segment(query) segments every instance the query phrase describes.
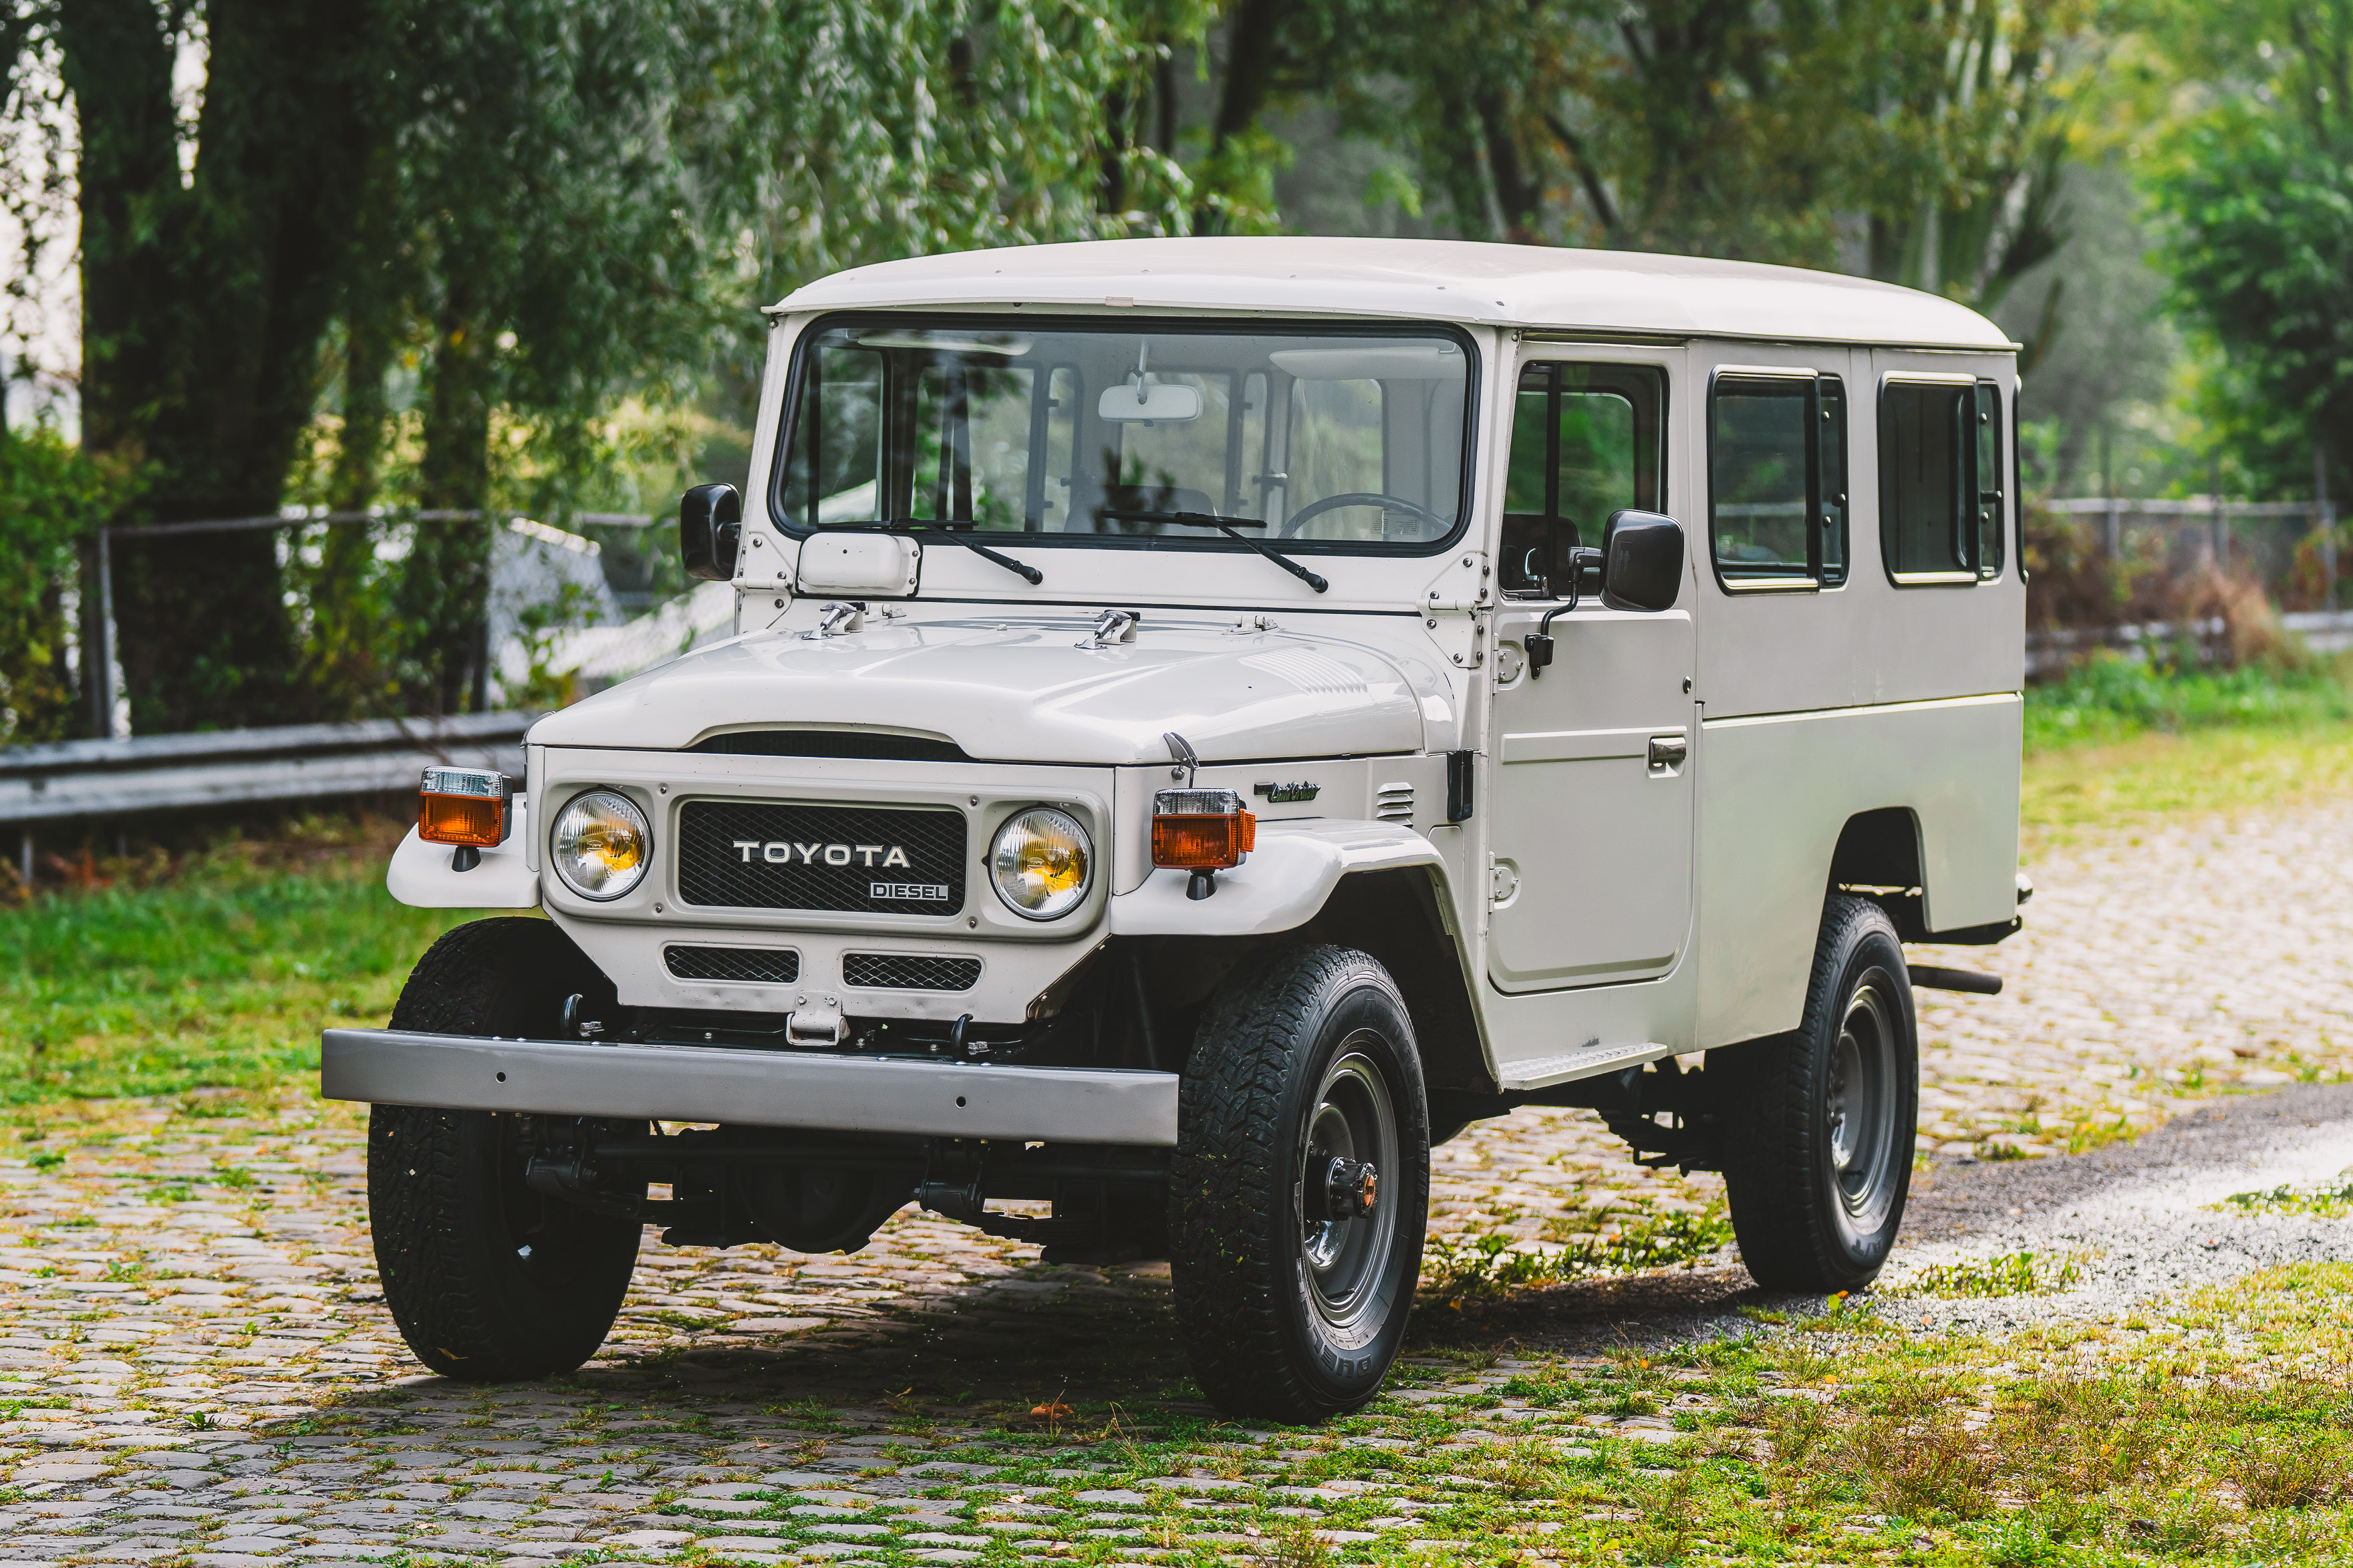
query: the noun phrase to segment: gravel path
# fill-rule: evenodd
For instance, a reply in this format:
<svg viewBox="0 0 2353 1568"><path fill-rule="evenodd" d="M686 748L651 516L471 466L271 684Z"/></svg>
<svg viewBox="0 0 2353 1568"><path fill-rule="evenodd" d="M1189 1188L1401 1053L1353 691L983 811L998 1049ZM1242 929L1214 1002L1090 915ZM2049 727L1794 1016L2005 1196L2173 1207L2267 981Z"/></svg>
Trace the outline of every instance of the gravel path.
<svg viewBox="0 0 2353 1568"><path fill-rule="evenodd" d="M2300 1085L2256 1097L2223 1101L2189 1112L2136 1142L2068 1159L1981 1166L1939 1173L1926 1184L1907 1222L1905 1258L1887 1278L1894 1291L1930 1268L2031 1252L2042 1264L2073 1268L2073 1285L2045 1293L1981 1300L1909 1300L1887 1309L1906 1325L1999 1332L2058 1317L2119 1317L2181 1290L2226 1282L2256 1269L2308 1261L2353 1262L2353 1226L2341 1218L2229 1203L2236 1195L2338 1184L2353 1167L2353 1084Z"/></svg>
<svg viewBox="0 0 2353 1568"><path fill-rule="evenodd" d="M1166 1267L1046 1268L1034 1251L909 1213L854 1258L666 1249L649 1237L623 1320L601 1358L571 1382L482 1391L418 1374L382 1308L365 1231L360 1122L346 1108L197 1100L122 1105L0 1159L0 1462L16 1489L0 1495L0 1562L147 1562L215 1566L402 1559L539 1563L589 1552L628 1562L1161 1560L1182 1551L1244 1557L1262 1522L1309 1518L1334 1541L1460 1555L1432 1506L1371 1481L1319 1482L1296 1468L1328 1442L1428 1457L1540 1430L1640 1456L1679 1441L1667 1415L1578 1415L1488 1398L1515 1362L1464 1381L1438 1363L1402 1367L1394 1395L1339 1437L1208 1427L1184 1387L1168 1331ZM2343 1222L2211 1211L2230 1194L2328 1177L2353 1165L2353 1088L2304 1083L2253 1099L2215 1093L2342 1075L2353 1043L2353 886L2341 877L2353 812L2334 803L2240 823L2188 823L2045 858L2029 933L2000 949L1943 955L2009 976L2003 998L1940 998L1923 1021L1933 1158L1892 1280L2021 1251L2077 1265L2075 1284L2052 1296L1891 1301L1902 1321L2001 1330L2055 1313L2131 1314L2159 1293L2291 1258L2353 1257ZM1721 1185L1638 1169L1585 1113L1526 1111L1485 1126L1439 1152L1438 1227L1552 1247L1662 1208L1709 1206ZM1417 1320L1423 1344L1597 1352L1625 1342L1739 1328L1728 1308L1760 1300L1721 1258L1685 1269L1527 1294L1494 1308ZM1981 1159L2082 1147L2174 1118L2158 1132L2068 1158ZM1449 1398L1476 1416L1430 1417Z"/></svg>

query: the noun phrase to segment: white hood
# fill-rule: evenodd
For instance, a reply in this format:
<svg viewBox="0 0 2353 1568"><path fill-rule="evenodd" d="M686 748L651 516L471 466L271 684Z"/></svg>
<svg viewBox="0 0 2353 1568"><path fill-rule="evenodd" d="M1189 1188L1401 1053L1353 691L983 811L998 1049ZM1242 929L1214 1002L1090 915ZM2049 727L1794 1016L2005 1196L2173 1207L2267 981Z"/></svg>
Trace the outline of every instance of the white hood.
<svg viewBox="0 0 2353 1568"><path fill-rule="evenodd" d="M1244 633L1212 626L1144 625L1133 643L1086 648L1083 622L992 618L912 623L871 622L862 629L816 640L793 632L760 632L699 650L540 721L528 736L533 744L681 750L723 731L778 727L863 728L947 737L975 759L1111 765L1166 762L1166 731L1182 733L1205 762L1412 752L1423 744L1423 704L1398 665L1363 647L1284 632Z"/></svg>

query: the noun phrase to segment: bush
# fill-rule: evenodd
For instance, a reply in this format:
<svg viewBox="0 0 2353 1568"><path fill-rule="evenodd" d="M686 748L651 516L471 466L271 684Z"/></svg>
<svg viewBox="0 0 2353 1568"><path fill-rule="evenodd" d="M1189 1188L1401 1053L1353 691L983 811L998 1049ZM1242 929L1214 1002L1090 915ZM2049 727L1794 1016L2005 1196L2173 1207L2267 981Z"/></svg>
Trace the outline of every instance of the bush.
<svg viewBox="0 0 2353 1568"><path fill-rule="evenodd" d="M37 426L28 432L0 432L0 743L64 739L73 729L77 696L69 657L66 595L75 581L78 541L105 517L111 503L111 486L97 467L50 427Z"/></svg>

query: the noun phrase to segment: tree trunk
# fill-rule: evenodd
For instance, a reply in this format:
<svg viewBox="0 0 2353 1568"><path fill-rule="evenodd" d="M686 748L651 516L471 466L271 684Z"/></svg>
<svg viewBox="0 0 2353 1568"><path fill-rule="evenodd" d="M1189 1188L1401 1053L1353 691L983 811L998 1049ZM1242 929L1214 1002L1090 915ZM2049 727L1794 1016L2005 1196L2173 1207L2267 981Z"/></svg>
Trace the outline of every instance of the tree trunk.
<svg viewBox="0 0 2353 1568"><path fill-rule="evenodd" d="M1543 184L1524 155L1507 95L1500 89L1491 89L1479 93L1476 107L1484 141L1488 164L1507 240L1519 244L1542 244Z"/></svg>
<svg viewBox="0 0 2353 1568"><path fill-rule="evenodd" d="M418 639L411 651L412 700L436 715L484 709L489 700L488 612L491 522L480 515L419 520L403 582L404 620ZM458 298L444 311L427 395L419 487L419 506L423 510L479 514L487 508L489 487L489 424L491 398L490 350L469 300ZM452 267L453 279L472 276L467 268Z"/></svg>
<svg viewBox="0 0 2353 1568"><path fill-rule="evenodd" d="M1203 170L1205 192L1231 189L1238 182L1238 172L1226 168L1237 141L1246 136L1256 125L1272 92L1281 62L1281 32L1292 8L1293 0L1243 0L1235 9L1229 32L1226 68L1211 133L1211 148ZM1203 234L1218 232L1218 216L1215 205L1205 200L1195 207L1193 232Z"/></svg>
<svg viewBox="0 0 2353 1568"><path fill-rule="evenodd" d="M147 478L141 517L161 521L272 513L317 390L318 350L339 291L371 129L368 66L380 40L376 3L292 6L266 0L210 0L205 8L208 65L195 176L182 184L170 78L178 41L151 0L60 0L58 34L78 114L84 321L82 404L86 448L132 460ZM168 731L298 719L292 639L272 531L257 530L143 540L119 534L113 551L118 636L136 731Z"/></svg>

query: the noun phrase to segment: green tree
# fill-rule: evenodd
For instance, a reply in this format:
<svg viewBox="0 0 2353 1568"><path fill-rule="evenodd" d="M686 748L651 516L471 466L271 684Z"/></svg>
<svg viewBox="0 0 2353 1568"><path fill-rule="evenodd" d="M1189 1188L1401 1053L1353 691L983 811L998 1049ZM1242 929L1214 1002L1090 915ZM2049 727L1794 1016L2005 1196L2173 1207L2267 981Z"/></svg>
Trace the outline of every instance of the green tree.
<svg viewBox="0 0 2353 1568"><path fill-rule="evenodd" d="M2345 0L2316 0L2267 16L2253 29L2257 54L2236 56L2255 81L2179 130L2147 187L2159 217L2158 263L2168 278L2172 310L2220 357L2221 371L2205 388L2209 414L2245 480L2263 489L2299 490L2310 483L2312 443L2325 451L2333 491L2341 496L2353 471L2353 6Z"/></svg>

